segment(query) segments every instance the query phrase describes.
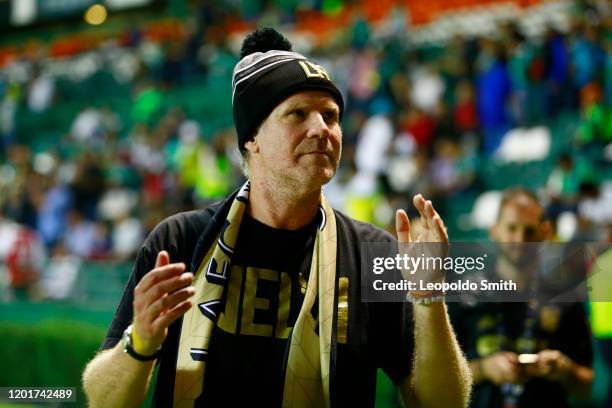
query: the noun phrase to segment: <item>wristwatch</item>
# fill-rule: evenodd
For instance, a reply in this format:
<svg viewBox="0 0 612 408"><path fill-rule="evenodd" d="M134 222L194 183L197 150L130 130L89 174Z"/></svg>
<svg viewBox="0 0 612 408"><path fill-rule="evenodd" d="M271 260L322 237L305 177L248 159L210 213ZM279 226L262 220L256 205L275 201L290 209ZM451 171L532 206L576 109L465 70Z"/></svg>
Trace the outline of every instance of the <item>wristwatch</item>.
<svg viewBox="0 0 612 408"><path fill-rule="evenodd" d="M161 348L156 351L153 355L147 355L149 356L143 355L138 353L134 350L133 345L132 335L133 325L129 325L123 333L122 340L125 354L126 353L135 359L141 361L149 361L157 359L160 353Z"/></svg>

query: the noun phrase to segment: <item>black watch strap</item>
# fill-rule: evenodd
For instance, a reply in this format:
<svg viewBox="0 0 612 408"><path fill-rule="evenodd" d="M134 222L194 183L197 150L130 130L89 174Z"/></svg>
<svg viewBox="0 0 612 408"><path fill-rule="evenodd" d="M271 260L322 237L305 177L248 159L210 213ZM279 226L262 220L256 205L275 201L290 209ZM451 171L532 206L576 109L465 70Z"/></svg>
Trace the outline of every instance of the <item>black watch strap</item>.
<svg viewBox="0 0 612 408"><path fill-rule="evenodd" d="M132 328L132 324L125 330L123 339L124 351L126 353L135 359L141 361L150 361L154 360L158 358L160 354L160 350L157 350L154 354L150 355L143 355L136 352L133 347L132 342L132 334L131 336Z"/></svg>
<svg viewBox="0 0 612 408"><path fill-rule="evenodd" d="M159 351L158 351L152 355L148 356L142 355L136 352L131 345L132 344L128 344L124 346L124 351L132 357L140 361L149 361L157 359L160 353Z"/></svg>

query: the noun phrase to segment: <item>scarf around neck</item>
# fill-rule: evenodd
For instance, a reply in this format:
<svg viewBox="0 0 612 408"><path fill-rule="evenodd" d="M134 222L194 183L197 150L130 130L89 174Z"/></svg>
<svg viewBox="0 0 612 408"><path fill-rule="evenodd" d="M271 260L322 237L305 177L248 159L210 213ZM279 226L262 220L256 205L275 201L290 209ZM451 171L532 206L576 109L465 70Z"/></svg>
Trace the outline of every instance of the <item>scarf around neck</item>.
<svg viewBox="0 0 612 408"><path fill-rule="evenodd" d="M332 353L335 349L333 327L336 284L336 268L337 236L335 214L325 197L321 194L321 222L316 234L306 292L299 314L288 339L288 352L283 362L284 384L282 407L330 407L330 376ZM250 182L246 182L234 198L220 232L208 231L217 237L209 247L202 250L205 254L197 266L193 285L197 291L192 300L197 304L183 316L176 367L174 394L174 408L191 408L203 391L207 357L213 329L224 307L223 300L232 265L232 260L242 220L248 204L250 187ZM318 303L318 321L313 317L312 308Z"/></svg>

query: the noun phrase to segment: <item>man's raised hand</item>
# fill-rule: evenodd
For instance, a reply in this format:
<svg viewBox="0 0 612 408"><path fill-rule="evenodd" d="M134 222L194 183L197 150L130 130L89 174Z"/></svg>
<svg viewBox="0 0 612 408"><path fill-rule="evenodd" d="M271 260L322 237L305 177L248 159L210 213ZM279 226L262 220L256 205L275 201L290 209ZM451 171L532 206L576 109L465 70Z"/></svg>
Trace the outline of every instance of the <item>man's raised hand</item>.
<svg viewBox="0 0 612 408"><path fill-rule="evenodd" d="M399 244L399 253L417 258L421 256L434 257L445 257L448 251L447 244L449 240L447 230L441 218L433 207L431 201L427 200L420 194L414 196L413 203L416 208L419 212L421 217L421 226L419 235L414 244L410 234L410 221L405 211L401 209L396 211L396 231ZM427 271L422 269L420 270L408 272L404 270L402 272L406 280L413 282L420 288L429 283L443 282L444 278L444 271L440 270ZM431 296L434 292L430 290L410 290L410 294L414 297L419 298Z"/></svg>
<svg viewBox="0 0 612 408"><path fill-rule="evenodd" d="M147 273L135 288L133 306L134 310L133 331L133 346L136 352L143 355L152 355L157 351L167 336L168 326L190 309L193 303L188 299L195 294L195 289L191 284L194 278L193 272L185 272L186 267L184 263L170 263L168 251L160 251L157 256L155 267Z"/></svg>

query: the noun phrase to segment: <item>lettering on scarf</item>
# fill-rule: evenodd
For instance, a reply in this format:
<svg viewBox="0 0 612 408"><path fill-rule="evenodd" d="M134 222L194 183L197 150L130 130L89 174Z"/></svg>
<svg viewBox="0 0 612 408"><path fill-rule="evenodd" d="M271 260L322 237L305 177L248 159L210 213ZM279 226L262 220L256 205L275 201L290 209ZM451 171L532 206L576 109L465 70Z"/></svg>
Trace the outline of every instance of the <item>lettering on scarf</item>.
<svg viewBox="0 0 612 408"><path fill-rule="evenodd" d="M249 335L287 339L292 329L288 324L291 314L291 297L292 289L298 291L300 285L292 285L290 274L269 269L251 267L233 266L227 288L225 309L221 314L217 323L218 327L229 333L240 335ZM293 315L297 316L297 311L293 311Z"/></svg>

